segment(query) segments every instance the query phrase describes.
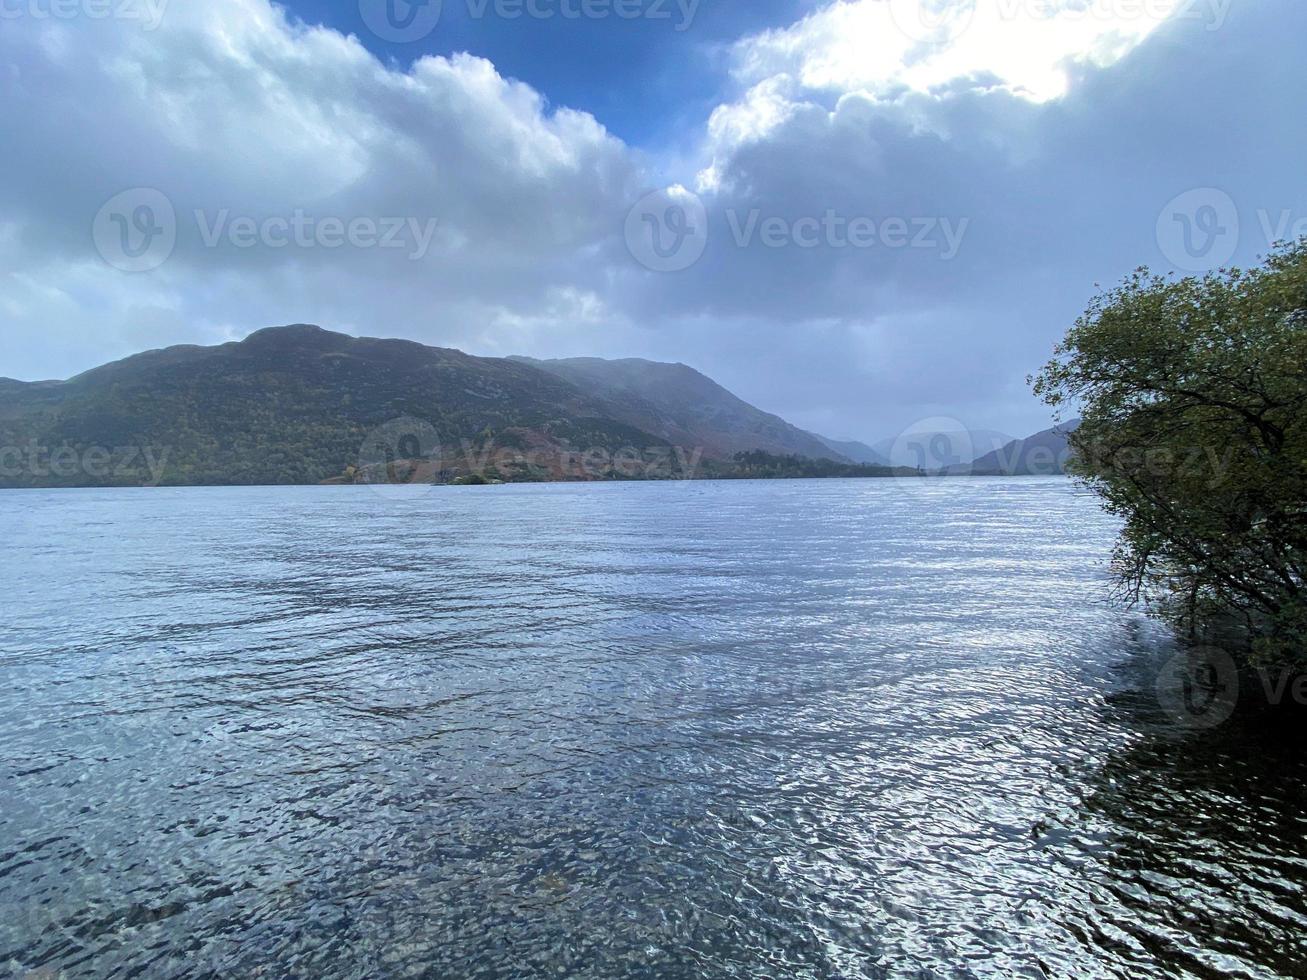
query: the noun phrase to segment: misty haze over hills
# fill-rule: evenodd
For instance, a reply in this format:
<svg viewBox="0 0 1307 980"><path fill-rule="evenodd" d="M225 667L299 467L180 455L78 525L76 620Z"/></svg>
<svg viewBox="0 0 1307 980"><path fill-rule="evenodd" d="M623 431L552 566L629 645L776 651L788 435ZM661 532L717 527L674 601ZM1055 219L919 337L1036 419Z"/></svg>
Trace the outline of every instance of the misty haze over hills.
<svg viewBox="0 0 1307 980"><path fill-rule="evenodd" d="M1117 283L1139 265L1183 271L1182 228L1167 211L1219 206L1226 228L1208 265L1252 263L1282 227L1292 231L1307 213L1300 66L1307 7L1301 0L926 3L927 7L1020 13L1010 29L944 30L930 44L903 33L896 17L916 1L703 3L690 30L657 23L467 19L464 4L444 4L444 19L421 43L385 44L360 18L358 0L242 0L226 3L171 3L148 36L130 19L5 17L0 49L8 89L0 247L7 273L0 373L24 379L63 377L143 348L231 340L233 325L311 321L485 354L637 356L687 363L803 429L874 444L937 412L1021 437L1049 424L1023 384L1101 283ZM741 248L729 218L822 219L831 210L842 219L945 219L968 228L955 256L940 248L766 247L760 235ZM439 223L424 255L408 232L402 248L241 247L216 224L292 218L299 209L318 219L401 216ZM681 273L652 273L631 256L624 223L644 194L693 188L711 220L704 255ZM123 273L98 254L91 227L107 202L131 188L156 188L178 217L175 247L155 272ZM1210 186L1221 193L1191 205L1183 195ZM158 106L195 106L185 121ZM440 4L393 6L433 15Z"/></svg>
<svg viewBox="0 0 1307 980"><path fill-rule="evenodd" d="M1072 420L1026 438L1012 441L995 451L978 456L965 470L972 475L1048 475L1064 472L1068 447L1068 436L1079 428L1080 420Z"/></svg>
<svg viewBox="0 0 1307 980"><path fill-rule="evenodd" d="M901 436L883 452L858 442L830 440L805 431L744 401L690 366L640 360L485 358L402 340L357 338L307 325L263 329L238 342L212 347L181 346L142 353L60 382L0 381L0 440L11 449L0 471L0 484L11 486L170 484L294 484L351 481L374 464L417 458L426 468L408 471L408 479L436 483L492 465L496 476L519 479L579 479L571 461L581 454L606 462L583 478L668 478L695 475L889 475L888 463L915 468ZM817 470L778 459L834 462ZM739 454L754 454L741 470ZM952 438L951 447L973 444ZM95 471L85 461L101 460Z"/></svg>
<svg viewBox="0 0 1307 980"><path fill-rule="evenodd" d="M609 401L624 421L676 444L701 445L709 455L729 457L736 453L755 450L817 458L825 457L858 462L820 437L797 428L784 420L755 408L699 372L683 364L670 364L637 359L607 360L596 358L541 360L513 358L542 369Z"/></svg>

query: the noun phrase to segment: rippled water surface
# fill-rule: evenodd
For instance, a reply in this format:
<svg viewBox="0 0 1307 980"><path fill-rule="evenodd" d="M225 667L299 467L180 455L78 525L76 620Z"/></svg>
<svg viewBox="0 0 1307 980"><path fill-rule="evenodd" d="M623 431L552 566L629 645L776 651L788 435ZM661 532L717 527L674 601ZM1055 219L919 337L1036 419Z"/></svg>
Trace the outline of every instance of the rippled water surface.
<svg viewBox="0 0 1307 980"><path fill-rule="evenodd" d="M0 973L79 976L742 977L1300 975L1307 958L1307 851L1301 742L1226 727L1206 734L1169 727L1149 686L1164 644L1143 620L1103 603L1114 524L1062 479L654 484L409 489L331 488L35 492L0 495L3 546L0 717Z"/></svg>

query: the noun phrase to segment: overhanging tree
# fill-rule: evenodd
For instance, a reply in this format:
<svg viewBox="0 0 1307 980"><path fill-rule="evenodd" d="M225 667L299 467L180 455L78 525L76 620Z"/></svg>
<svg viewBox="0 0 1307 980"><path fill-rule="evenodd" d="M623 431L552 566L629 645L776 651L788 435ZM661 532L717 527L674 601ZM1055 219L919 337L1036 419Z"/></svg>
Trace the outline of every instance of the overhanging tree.
<svg viewBox="0 0 1307 980"><path fill-rule="evenodd" d="M1307 254L1307 242L1277 249L1261 267L1177 280L1138 270L1125 284L1096 298L1057 348L1054 358L1032 382L1036 393L1055 408L1077 408L1083 424L1071 438L1074 470L1125 523L1115 556L1122 594L1128 601L1146 603L1194 639L1227 642L1234 631L1258 657L1301 662L1307 658Z"/></svg>

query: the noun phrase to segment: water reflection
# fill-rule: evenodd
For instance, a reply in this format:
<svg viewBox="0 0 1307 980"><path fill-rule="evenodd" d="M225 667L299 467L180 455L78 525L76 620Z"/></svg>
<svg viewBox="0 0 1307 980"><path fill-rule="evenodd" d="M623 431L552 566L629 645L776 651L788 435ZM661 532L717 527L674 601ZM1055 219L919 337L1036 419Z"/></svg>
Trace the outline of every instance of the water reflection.
<svg viewBox="0 0 1307 980"><path fill-rule="evenodd" d="M1146 662L1165 653L1155 629L1101 602L1113 524L1063 480L704 484L495 488L380 497L363 488L15 494L0 499L0 531L10 548L0 584L13 605L0 645L0 735L6 803L0 814L0 904L0 970L164 976L992 976L1289 973L1302 954L1302 772L1289 740L1224 727L1209 737L1178 732L1159 711Z"/></svg>
<svg viewBox="0 0 1307 980"><path fill-rule="evenodd" d="M1111 708L1138 734L1128 747L1111 755L1086 796L1080 830L1094 829L1107 843L1103 873L1089 882L1083 929L1087 941L1108 947L1123 961L1166 966L1198 976L1297 975L1307 960L1307 905L1303 892L1307 871L1307 763L1301 751L1301 714L1245 709L1214 729L1179 726L1145 691L1127 691L1112 699Z"/></svg>

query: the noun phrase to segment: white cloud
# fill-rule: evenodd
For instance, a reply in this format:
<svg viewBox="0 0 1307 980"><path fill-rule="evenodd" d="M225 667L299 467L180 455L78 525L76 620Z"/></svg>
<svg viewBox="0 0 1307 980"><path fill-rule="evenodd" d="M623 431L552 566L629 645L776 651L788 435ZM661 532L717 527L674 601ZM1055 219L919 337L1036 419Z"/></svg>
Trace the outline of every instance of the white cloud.
<svg viewBox="0 0 1307 980"><path fill-rule="evenodd" d="M550 107L544 96L477 57L427 58L405 68L376 60L357 39L296 23L265 0L172 4L156 32L116 21L6 21L0 35L0 375L62 376L151 345L222 342L274 323L305 322L498 354L648 356L693 363L770 410L871 440L926 415L955 414L982 427L1035 428L1044 418L1022 384L1093 289L1155 256L1154 225L1161 205L1192 186L1222 186L1248 208L1292 206L1303 152L1302 91L1294 41L1307 16L1292 0L1266 0L1210 33L1221 9L1196 0L1074 0L1101 6L1075 17L1071 0L981 0L965 30L903 31L900 0L865 0L828 6L789 28L743 39L734 47L735 85L698 133L695 163L662 176L588 114ZM939 250L741 247L732 241L728 212L738 218L934 218L969 224L960 252L945 262ZM437 221L429 251L415 261L407 249L237 247L229 236L206 248L194 211L225 220L395 218ZM634 261L622 236L630 206L653 189L681 182L702 193L712 231L702 258L677 275L654 274ZM180 216L176 250L154 271L129 276L105 263L92 245L91 223L105 201L134 186L163 190Z"/></svg>
<svg viewBox="0 0 1307 980"><path fill-rule="evenodd" d="M0 110L0 215L15 262L7 266L7 371L43 374L49 347L26 332L58 326L87 336L85 359L130 352L128 322L146 309L171 308L188 327L179 340L206 340L236 321L255 327L310 318L379 333L456 334L445 320L503 310L524 317L551 303L559 288L592 289L601 272L579 257L610 237L636 175L627 149L590 116L569 110L549 111L539 92L499 75L489 62L468 55L420 60L408 70L382 64L352 37L296 23L265 0L227 0L220 4L173 4L153 33L132 22L93 19L7 21L0 37L0 77L10 78ZM159 269L131 277L106 266L92 245L92 221L106 200L137 186L159 189L173 205L178 223L177 247ZM240 247L234 222L290 222L298 214L315 224L401 218L409 230L436 226L430 250L348 247Z"/></svg>
<svg viewBox="0 0 1307 980"><path fill-rule="evenodd" d="M744 39L736 46L737 76L748 83L785 75L809 90L892 92L904 88L925 93L961 79L990 79L1029 100L1042 102L1065 94L1075 65L1087 63L1102 67L1113 64L1179 11L1187 14L1198 9L1192 0L854 0L825 7L791 27Z"/></svg>

